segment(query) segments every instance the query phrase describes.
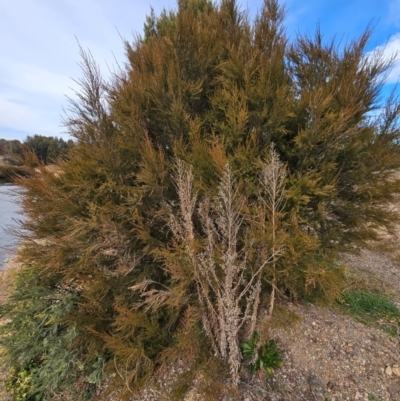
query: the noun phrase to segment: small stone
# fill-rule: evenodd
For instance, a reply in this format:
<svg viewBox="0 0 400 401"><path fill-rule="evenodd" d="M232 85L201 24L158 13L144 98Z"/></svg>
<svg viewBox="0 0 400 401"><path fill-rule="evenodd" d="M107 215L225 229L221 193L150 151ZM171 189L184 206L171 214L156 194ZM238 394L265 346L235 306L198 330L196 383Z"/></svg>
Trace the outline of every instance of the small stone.
<svg viewBox="0 0 400 401"><path fill-rule="evenodd" d="M316 322L314 320L312 323L313 326L316 326Z"/></svg>
<svg viewBox="0 0 400 401"><path fill-rule="evenodd" d="M395 363L392 367L392 373L396 376L400 377L400 370L398 365L396 364Z"/></svg>
<svg viewBox="0 0 400 401"><path fill-rule="evenodd" d="M357 390L355 397L356 400L363 398L363 397Z"/></svg>
<svg viewBox="0 0 400 401"><path fill-rule="evenodd" d="M392 368L389 366L387 366L385 370L385 372L388 376L392 376L393 372L392 373Z"/></svg>

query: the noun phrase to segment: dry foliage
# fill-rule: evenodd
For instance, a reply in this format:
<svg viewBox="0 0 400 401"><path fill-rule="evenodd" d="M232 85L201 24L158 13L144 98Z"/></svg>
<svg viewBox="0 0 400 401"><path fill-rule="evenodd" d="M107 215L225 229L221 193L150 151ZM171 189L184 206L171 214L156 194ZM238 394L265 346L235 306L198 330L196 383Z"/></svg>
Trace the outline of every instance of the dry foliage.
<svg viewBox="0 0 400 401"><path fill-rule="evenodd" d="M263 280L267 277L270 281L271 290L269 312L270 317L273 311L276 285L276 261L283 249L277 240L279 221L284 199L284 183L286 172L275 151L271 148L269 162L262 165L260 176L260 193L256 203L250 207L257 212L255 216L251 216L247 199L241 195L235 181L231 167L227 164L222 172L217 195L211 199L206 197L199 202L194 187L194 178L192 169L179 160L176 162L174 179L179 201L176 214L170 207L170 226L173 236L175 250L183 253L179 262L188 265L183 268L176 263L175 254L165 256L165 267L175 288L171 289L147 279L131 288L136 291L141 290L143 300L137 307L145 306L150 309L157 310L166 303L176 303L181 281L187 281L187 267L196 291L203 328L211 343L216 356L228 360L233 384L237 384L239 379L238 373L241 364L240 340L245 327L247 339L255 331L258 318ZM257 247L257 263L250 263L248 256ZM271 244L257 240L271 236ZM200 221L201 229L196 228L194 223L195 217ZM180 302L185 302L180 295ZM258 239L252 236L258 234Z"/></svg>

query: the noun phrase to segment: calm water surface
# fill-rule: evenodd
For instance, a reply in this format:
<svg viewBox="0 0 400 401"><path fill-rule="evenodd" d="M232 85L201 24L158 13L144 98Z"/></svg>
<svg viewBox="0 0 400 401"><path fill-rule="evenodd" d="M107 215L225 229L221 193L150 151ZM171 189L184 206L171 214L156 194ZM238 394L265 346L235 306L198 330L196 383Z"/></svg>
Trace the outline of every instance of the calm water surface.
<svg viewBox="0 0 400 401"><path fill-rule="evenodd" d="M18 196L15 192L18 187L12 184L0 184L0 269L3 265L4 261L11 257L16 246L17 242L16 238L11 235L8 231L8 228L16 227L17 223L14 221L21 218L20 211L20 207L18 203Z"/></svg>

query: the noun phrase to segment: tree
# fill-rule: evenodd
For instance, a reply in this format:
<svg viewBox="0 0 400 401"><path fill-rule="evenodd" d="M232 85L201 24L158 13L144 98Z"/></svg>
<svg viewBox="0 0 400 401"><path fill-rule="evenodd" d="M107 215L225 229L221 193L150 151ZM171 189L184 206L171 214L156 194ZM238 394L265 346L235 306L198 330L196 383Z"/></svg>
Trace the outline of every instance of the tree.
<svg viewBox="0 0 400 401"><path fill-rule="evenodd" d="M231 382L237 383L240 372L240 341L260 337L259 348L267 336L270 319L260 320L261 305L271 314L277 292L293 297L336 297L343 279L343 271L332 263L340 249L349 248L377 236L375 228L384 223L389 229L395 215L385 208L400 184L391 174L400 164L398 115L400 108L395 92L382 109L378 98L391 62L378 53L367 57L364 50L372 32L368 29L360 38L340 46L333 41L325 44L319 30L313 38L300 36L289 46L282 27L284 12L276 0L266 0L253 23L233 0L223 0L218 5L205 0L179 0L177 10L148 17L143 36L126 45L127 66L116 73L112 81L105 84L90 53L82 51L83 79L65 122L77 143L61 166L62 173L56 176L42 169L42 174L19 180L25 191L24 210L29 218L23 223L25 244L20 257L41 277L40 286L73 294L74 306L57 316L65 330L73 326L77 334L73 341L84 360L95 361L100 355L130 389L145 382L166 359L182 355L193 367L213 358L209 349L229 364ZM243 330L243 321L250 322L250 331ZM253 329L263 334L254 337Z"/></svg>
<svg viewBox="0 0 400 401"><path fill-rule="evenodd" d="M24 146L35 153L39 160L47 164L51 163L55 163L59 157L65 157L73 146L73 141L71 140L65 141L61 138L55 137L48 137L40 135L35 134L34 136L27 136L23 143Z"/></svg>
<svg viewBox="0 0 400 401"><path fill-rule="evenodd" d="M10 140L0 139L0 155L11 156L20 155L21 153L21 145L20 141L16 140Z"/></svg>

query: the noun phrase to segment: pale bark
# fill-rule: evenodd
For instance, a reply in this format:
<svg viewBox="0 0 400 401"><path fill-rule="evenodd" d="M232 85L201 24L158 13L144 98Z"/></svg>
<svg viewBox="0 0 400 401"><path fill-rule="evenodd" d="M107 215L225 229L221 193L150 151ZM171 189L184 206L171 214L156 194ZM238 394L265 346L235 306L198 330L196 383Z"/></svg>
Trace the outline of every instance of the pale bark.
<svg viewBox="0 0 400 401"><path fill-rule="evenodd" d="M260 181L264 198L260 200L264 208L264 216L261 222L264 230L272 230L272 248L263 251L263 257L258 266L251 269L248 265L247 254L248 249L239 247L239 241L245 233L244 226L245 219L244 208L244 200L237 191L230 166L226 166L222 176L217 197L212 200L206 199L201 202L198 212L206 238L205 248L199 251L194 246L195 234L193 219L197 197L193 189L193 172L178 160L176 165L175 182L179 198L180 214L171 216L171 228L177 241L185 247L194 273L200 305L203 311L202 319L205 332L210 339L216 354L229 362L231 379L234 384L238 384L241 359L239 336L241 328L245 322L250 322L250 335L254 332L258 317L262 287L261 282L267 266L271 269L272 281L272 288L269 314L272 314L274 304L276 280L276 260L282 249L277 242L276 237L277 226L284 199L283 189L285 176L285 170L275 151L271 149L270 160L263 167ZM244 297L246 301L244 310L239 305ZM252 272L249 278L245 280L245 273Z"/></svg>

